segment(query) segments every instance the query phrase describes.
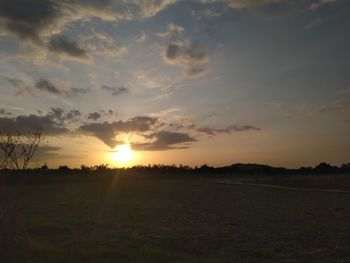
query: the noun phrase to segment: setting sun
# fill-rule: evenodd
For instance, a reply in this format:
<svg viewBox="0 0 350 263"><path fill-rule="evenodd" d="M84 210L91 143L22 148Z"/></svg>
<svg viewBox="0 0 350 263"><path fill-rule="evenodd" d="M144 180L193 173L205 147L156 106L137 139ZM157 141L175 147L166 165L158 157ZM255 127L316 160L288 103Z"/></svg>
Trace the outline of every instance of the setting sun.
<svg viewBox="0 0 350 263"><path fill-rule="evenodd" d="M130 162L133 158L133 153L130 147L130 145L126 144L122 145L117 145L112 153L112 159L119 164L125 164Z"/></svg>

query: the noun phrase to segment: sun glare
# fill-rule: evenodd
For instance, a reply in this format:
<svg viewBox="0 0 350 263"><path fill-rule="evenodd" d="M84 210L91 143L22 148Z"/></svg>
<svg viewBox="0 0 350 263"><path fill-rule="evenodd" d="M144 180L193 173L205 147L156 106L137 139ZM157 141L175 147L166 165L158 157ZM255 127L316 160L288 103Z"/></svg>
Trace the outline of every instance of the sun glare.
<svg viewBox="0 0 350 263"><path fill-rule="evenodd" d="M130 147L130 145L126 144L122 145L117 145L112 153L112 159L119 164L126 164L133 160L133 153Z"/></svg>

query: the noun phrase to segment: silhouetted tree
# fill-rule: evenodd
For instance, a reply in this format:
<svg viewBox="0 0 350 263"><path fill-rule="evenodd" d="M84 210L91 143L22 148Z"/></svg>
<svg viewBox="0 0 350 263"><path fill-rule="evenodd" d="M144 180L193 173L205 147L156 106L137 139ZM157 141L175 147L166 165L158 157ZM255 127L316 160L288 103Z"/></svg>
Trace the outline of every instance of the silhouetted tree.
<svg viewBox="0 0 350 263"><path fill-rule="evenodd" d="M43 139L41 129L36 131L28 131L23 133L17 132L13 135L14 134L8 134L6 135L0 134L0 153L1 159L0 164L0 168L5 168L26 169L30 161L34 155L38 148L40 143Z"/></svg>
<svg viewBox="0 0 350 263"><path fill-rule="evenodd" d="M328 173L336 172L338 168L338 167L330 165L329 163L323 162L321 163L314 168L314 171L317 173L323 174Z"/></svg>

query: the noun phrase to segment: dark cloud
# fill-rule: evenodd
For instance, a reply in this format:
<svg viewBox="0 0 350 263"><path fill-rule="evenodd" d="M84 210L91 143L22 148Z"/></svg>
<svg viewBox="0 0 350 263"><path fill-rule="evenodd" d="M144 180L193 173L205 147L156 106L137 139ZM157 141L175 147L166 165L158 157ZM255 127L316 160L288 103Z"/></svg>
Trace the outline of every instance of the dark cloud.
<svg viewBox="0 0 350 263"><path fill-rule="evenodd" d="M0 115L12 115L12 112L10 112L3 108L0 108Z"/></svg>
<svg viewBox="0 0 350 263"><path fill-rule="evenodd" d="M70 111L66 114L66 120L70 121L68 122L75 121L79 120L80 116L81 118L82 113L78 110L72 110Z"/></svg>
<svg viewBox="0 0 350 263"><path fill-rule="evenodd" d="M113 149L119 142L116 137L119 133L136 132L145 132L152 131L154 125L157 123L158 119L156 118L145 116L138 116L133 118L126 121L121 121L109 123L108 122L98 123L88 123L83 125L79 127L78 132L80 132L95 136L102 141L107 145Z"/></svg>
<svg viewBox="0 0 350 263"><path fill-rule="evenodd" d="M181 44L171 44L166 48L163 56L164 60L166 63L171 64L182 66L187 66L196 64L205 63L208 61L208 56L203 52L199 46L192 43L185 43Z"/></svg>
<svg viewBox="0 0 350 263"><path fill-rule="evenodd" d="M71 110L68 112L67 113L61 108L55 107L57 108L51 108L51 111L46 115L49 117L53 120L63 125L64 122L70 122L79 120L82 114L80 111L75 109Z"/></svg>
<svg viewBox="0 0 350 263"><path fill-rule="evenodd" d="M95 136L111 148L114 148L117 144L121 143L116 139L116 128L117 124L115 123L109 123L105 122L103 123L91 123L80 126L78 130L80 132Z"/></svg>
<svg viewBox="0 0 350 263"><path fill-rule="evenodd" d="M72 95L86 94L90 92L90 90L89 89L81 88L72 88L67 92Z"/></svg>
<svg viewBox="0 0 350 263"><path fill-rule="evenodd" d="M59 88L50 81L45 79L41 79L37 80L34 86L37 90L44 91L44 92L56 95L71 96L79 95L82 94L86 94L90 91L89 89L79 88L72 88L68 90L64 90Z"/></svg>
<svg viewBox="0 0 350 263"><path fill-rule="evenodd" d="M66 125L74 121L80 121L82 114L79 110L73 109L67 112L61 108L57 107L51 109L45 116L30 114L32 115L21 115L14 117L0 118L0 133L5 134L16 134L18 130L19 132L30 131L42 130L44 135L60 135L69 133L70 131ZM41 110L39 114L42 114Z"/></svg>
<svg viewBox="0 0 350 263"><path fill-rule="evenodd" d="M3 77L5 80L15 87L19 89L19 91L17 91L16 96L28 93L35 96L35 92L38 91L52 94L62 96L75 96L83 94L86 94L91 91L89 89L81 88L60 89L55 84L50 81L46 79L39 79L35 81L34 86L32 85L27 85L23 80L19 78Z"/></svg>
<svg viewBox="0 0 350 263"><path fill-rule="evenodd" d="M57 120L61 122L64 121L65 117L64 112L64 110L60 108L51 108L51 112L48 113L48 117L49 115L53 120Z"/></svg>
<svg viewBox="0 0 350 263"><path fill-rule="evenodd" d="M19 132L30 131L35 131L41 129L44 135L58 135L67 133L69 130L61 125L62 124L56 121L49 115L44 116L40 116L31 114L27 116L23 115L18 116L13 118L0 118L0 133L7 134L16 134L19 130Z"/></svg>
<svg viewBox="0 0 350 263"><path fill-rule="evenodd" d="M260 131L261 129L254 126L248 125L241 125L243 126L236 125L232 125L225 128L218 129L210 128L198 128L197 131L204 134L214 136L212 135L225 134L230 134L235 132L254 131Z"/></svg>
<svg viewBox="0 0 350 263"><path fill-rule="evenodd" d="M113 87L105 85L103 85L102 87L101 85L101 90L107 91L112 93L111 94L111 95L116 96L118 96L124 94L129 93L129 89L125 87Z"/></svg>
<svg viewBox="0 0 350 263"><path fill-rule="evenodd" d="M63 93L65 92L59 89L53 84L49 81L45 79L39 79L35 84L35 88L39 90L54 94L59 95L65 94Z"/></svg>
<svg viewBox="0 0 350 263"><path fill-rule="evenodd" d="M69 40L65 37L61 35L54 35L49 41L48 46L49 50L58 53L63 53L72 57L84 59L88 57L87 51L80 47L76 42Z"/></svg>
<svg viewBox="0 0 350 263"><path fill-rule="evenodd" d="M66 39L62 34L68 26L78 21L86 21L92 18L97 18L104 21L114 21L129 20L142 17L148 18L153 16L175 2L177 0L163 0L149 1L137 0L125 1L103 0L99 1L93 0L64 0L60 1L50 0L0 0L0 31L17 36L23 41L29 42L38 48L51 51L64 56L64 58L75 59L87 58L87 51L78 45L76 41ZM126 49L118 47L115 45L110 45L105 49L100 51L100 55L110 56L114 53L117 57L120 53L125 53ZM95 46L93 43L91 51L95 50Z"/></svg>
<svg viewBox="0 0 350 263"><path fill-rule="evenodd" d="M160 131L150 136L148 136L156 139L153 142L149 143L140 143L132 144L132 148L136 150L154 151L158 151L176 149L185 149L189 146L185 144L188 143L193 142L197 141L197 140L186 133L173 132L167 131ZM175 146L178 145L180 146Z"/></svg>
<svg viewBox="0 0 350 263"><path fill-rule="evenodd" d="M209 62L209 58L200 45L193 43L189 40L184 37L184 28L178 25L172 23L168 25L168 30L163 33L158 33L158 37L166 37L168 40L168 44L163 51L162 56L165 63L182 67L186 68L184 75L187 77L195 77L200 75L204 72L203 68L197 65L202 64Z"/></svg>
<svg viewBox="0 0 350 263"><path fill-rule="evenodd" d="M96 112L91 112L93 113L89 113L88 118L89 119L96 121L97 120L101 118L102 117L100 113Z"/></svg>
<svg viewBox="0 0 350 263"><path fill-rule="evenodd" d="M0 28L3 28L7 31L16 35L23 40L28 40L36 44L42 45L42 41L40 35L46 29L53 25L60 15L58 8L54 1L46 0L2 0L0 3Z"/></svg>

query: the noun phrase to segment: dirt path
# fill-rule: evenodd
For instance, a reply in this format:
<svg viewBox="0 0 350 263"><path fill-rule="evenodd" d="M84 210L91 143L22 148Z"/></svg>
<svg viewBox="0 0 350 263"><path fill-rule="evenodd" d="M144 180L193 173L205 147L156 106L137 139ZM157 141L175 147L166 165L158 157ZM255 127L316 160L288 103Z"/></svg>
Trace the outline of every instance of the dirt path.
<svg viewBox="0 0 350 263"><path fill-rule="evenodd" d="M283 186L266 184L243 183L242 182L222 181L214 181L214 183L219 184L236 185L249 186L265 188L281 189L285 190L300 191L315 191L320 192L339 193L346 193L350 194L350 191L345 190L327 189L307 188L300 188Z"/></svg>

